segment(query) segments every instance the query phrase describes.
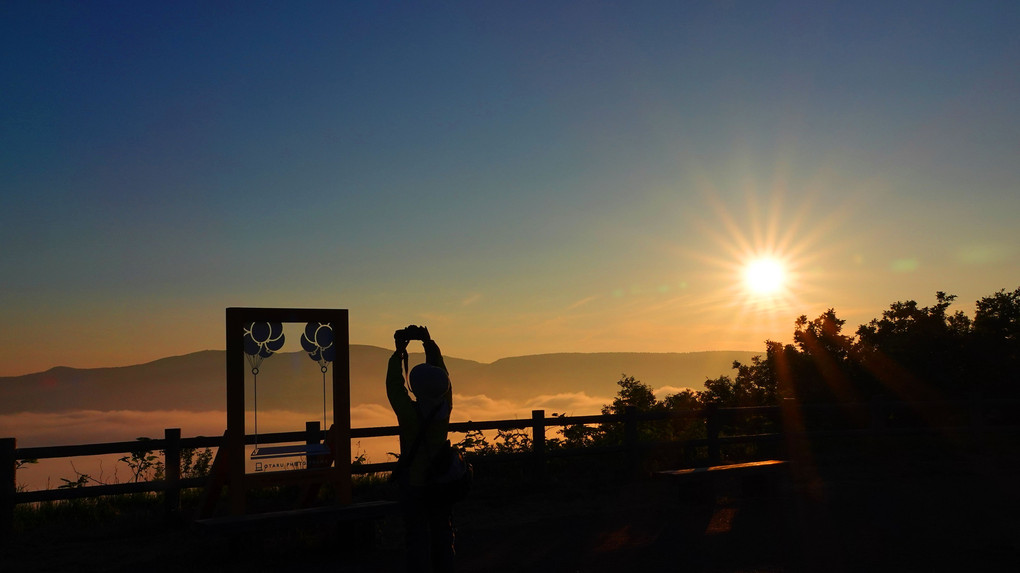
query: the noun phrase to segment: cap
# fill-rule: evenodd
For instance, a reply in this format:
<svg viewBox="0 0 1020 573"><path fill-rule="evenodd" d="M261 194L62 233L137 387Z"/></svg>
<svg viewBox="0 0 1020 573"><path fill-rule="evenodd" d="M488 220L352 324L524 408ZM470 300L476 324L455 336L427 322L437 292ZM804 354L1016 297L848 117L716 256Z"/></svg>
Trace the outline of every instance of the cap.
<svg viewBox="0 0 1020 573"><path fill-rule="evenodd" d="M417 398L437 398L441 396L449 389L450 383L448 374L442 369L433 365L424 363L419 364L412 368L409 374L409 382L411 390Z"/></svg>

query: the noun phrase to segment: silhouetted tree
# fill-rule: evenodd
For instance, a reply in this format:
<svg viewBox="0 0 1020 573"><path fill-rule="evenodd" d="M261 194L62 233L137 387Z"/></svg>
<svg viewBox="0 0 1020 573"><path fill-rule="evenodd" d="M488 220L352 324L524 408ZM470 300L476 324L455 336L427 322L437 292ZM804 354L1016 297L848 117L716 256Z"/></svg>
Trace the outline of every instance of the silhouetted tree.
<svg viewBox="0 0 1020 573"><path fill-rule="evenodd" d="M771 354L766 354L765 360L760 356L753 356L750 364L744 364L735 360L731 367L737 371L734 378L725 375L705 381L706 390L699 394L699 401L703 404L714 403L724 407L741 407L771 405L776 403L778 392L778 379L775 365L773 364L774 358Z"/></svg>
<svg viewBox="0 0 1020 573"><path fill-rule="evenodd" d="M603 407L602 414L622 414L629 405L642 412L676 412L697 410L709 404L730 407L774 405L786 397L805 403L860 403L879 397L916 402L943 399L966 399L977 393L988 399L1020 398L1020 288L1013 291L1001 290L977 301L974 318L949 310L956 296L937 291L935 305L922 307L914 300L895 302L877 318L859 327L852 336L844 332L845 321L831 308L810 321L805 314L796 319L792 345L767 340L764 356L754 356L749 364L734 361L735 374L706 380L704 391L686 390L658 400L649 386L624 373L618 382L619 390L612 403ZM605 424L600 427L575 426L563 428L564 446L620 443L622 432L621 424ZM695 421L676 419L661 423L643 424L642 439L678 439L693 437L705 429ZM847 409L833 415L861 416Z"/></svg>
<svg viewBox="0 0 1020 573"><path fill-rule="evenodd" d="M1020 337L1020 287L1011 292L1001 290L977 301L975 315L972 326L973 333L972 350L975 372L978 379L975 390L988 396L1016 399L1020 398Z"/></svg>
<svg viewBox="0 0 1020 573"><path fill-rule="evenodd" d="M948 314L948 308L956 297L940 291L936 295L936 304L929 307L919 307L915 300L893 303L889 310L884 311L882 317L858 328L855 348L857 361L873 378L875 387L887 389L898 398L910 400L945 398L964 393L973 374L968 356L968 339L971 329L971 320L962 312Z"/></svg>
<svg viewBox="0 0 1020 573"><path fill-rule="evenodd" d="M702 400L702 393L689 388L677 393L668 395L661 401L666 410L671 411L694 410L699 408L703 405Z"/></svg>
<svg viewBox="0 0 1020 573"><path fill-rule="evenodd" d="M602 406L602 415L623 414L628 406L634 406L638 411L647 412L662 409L662 405L656 400L652 388L633 377L622 374L620 379L617 383L620 388L616 397L611 405Z"/></svg>
<svg viewBox="0 0 1020 573"><path fill-rule="evenodd" d="M784 394L804 402L853 401L860 399L860 393L853 381L855 372L851 362L851 351L854 339L843 334L845 320L838 318L834 310L830 308L814 320L809 320L803 314L795 321L794 344L784 348L781 359L787 371ZM768 362L776 367L776 357ZM772 372L778 379L780 372Z"/></svg>
<svg viewBox="0 0 1020 573"><path fill-rule="evenodd" d="M639 412L664 412L671 409L678 410L693 410L701 407L700 393L688 389L679 393L667 396L664 400L658 400L650 386L641 382L633 376L622 374L618 382L619 390L612 403L601 408L602 415L624 415L628 407L633 407ZM614 422L593 427L579 424L563 427L560 431L563 438L559 445L567 447L580 447L598 445L617 445L622 443L624 430L622 422ZM639 439L649 441L678 439L681 434L689 431L690 424L686 421L677 421L664 420L644 423L639 426Z"/></svg>
<svg viewBox="0 0 1020 573"><path fill-rule="evenodd" d="M951 312L950 307L956 296L937 292L935 305L923 307L913 300L893 303L881 316L859 327L854 335L844 333L845 322L831 308L811 321L804 315L795 321L794 343L785 345L767 340L764 358L755 357L750 364L734 363L735 377L725 376L706 381L706 390L696 395L700 403L713 402L723 406L741 406L773 403L781 397L794 398L802 402L864 402L880 396L909 401L962 398L978 393L988 398L1020 398L1020 290L1010 292L1003 290L977 301L977 309L973 320L961 311Z"/></svg>

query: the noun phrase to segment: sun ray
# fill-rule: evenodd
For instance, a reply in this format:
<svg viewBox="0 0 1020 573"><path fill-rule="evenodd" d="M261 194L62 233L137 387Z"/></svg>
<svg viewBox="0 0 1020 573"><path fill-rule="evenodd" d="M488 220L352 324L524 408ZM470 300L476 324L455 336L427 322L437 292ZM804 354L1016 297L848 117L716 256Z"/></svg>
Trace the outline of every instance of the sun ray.
<svg viewBox="0 0 1020 573"><path fill-rule="evenodd" d="M689 248L678 247L687 257L700 261L703 270L696 275L685 301L686 311L709 315L727 314L734 339L746 338L748 332L761 333L762 339L788 339L794 319L801 314L811 314L819 305L830 304L824 289L838 280L843 271L832 262L839 261L849 265L850 258L844 254L847 237L835 233L842 225L852 208L850 204L820 206L818 199L823 190L814 185L809 189L790 190L789 172L775 176L770 188L758 188L746 181L740 183L741 200L737 203L727 199L727 193L705 180L699 181L698 190L709 215L691 219L700 239Z"/></svg>

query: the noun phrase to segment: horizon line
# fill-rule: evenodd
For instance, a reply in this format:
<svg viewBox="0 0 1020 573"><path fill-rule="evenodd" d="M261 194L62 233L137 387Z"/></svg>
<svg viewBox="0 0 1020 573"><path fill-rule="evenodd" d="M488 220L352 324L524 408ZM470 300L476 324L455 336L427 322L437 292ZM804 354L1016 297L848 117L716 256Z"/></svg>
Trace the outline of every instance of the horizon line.
<svg viewBox="0 0 1020 573"><path fill-rule="evenodd" d="M523 358L568 355L609 355L613 354L628 355L674 355L735 352L744 353L756 353L760 354L764 351L730 349L679 351L667 352L643 351L594 351L588 352L578 351L544 352L501 357L489 362L449 355L444 355L444 358L472 362L482 365L491 365L501 361ZM210 352L226 353L226 349L202 349L182 354L175 354L145 361L128 364L79 367L81 366L56 365L45 369L17 374L0 374L0 379L39 375L49 373L55 370L108 370L143 366L166 360ZM389 352L387 348L371 344L351 343L351 348L356 346L374 348ZM307 354L302 350L282 351L275 353L280 355ZM423 352L409 352L409 355L423 355Z"/></svg>

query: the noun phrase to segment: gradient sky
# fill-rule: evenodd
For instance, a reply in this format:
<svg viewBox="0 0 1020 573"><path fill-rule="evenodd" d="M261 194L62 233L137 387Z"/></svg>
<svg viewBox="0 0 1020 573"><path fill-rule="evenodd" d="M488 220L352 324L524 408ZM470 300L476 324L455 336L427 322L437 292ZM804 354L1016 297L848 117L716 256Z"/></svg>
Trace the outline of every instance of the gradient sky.
<svg viewBox="0 0 1020 573"><path fill-rule="evenodd" d="M352 342L389 346L395 327L425 322L448 354L485 361L512 355L565 351L759 350L765 339L789 340L796 315L816 316L830 306L854 328L900 299L931 304L938 289L959 295L958 309L971 313L975 299L1020 285L1020 3L1016 2L448 2L417 6L393 2L3 2L0 10L0 376L64 366L120 366L224 345L224 308L232 305L349 308ZM788 265L789 280L777 295L752 297L741 285L740 268L754 253L770 253Z"/></svg>

